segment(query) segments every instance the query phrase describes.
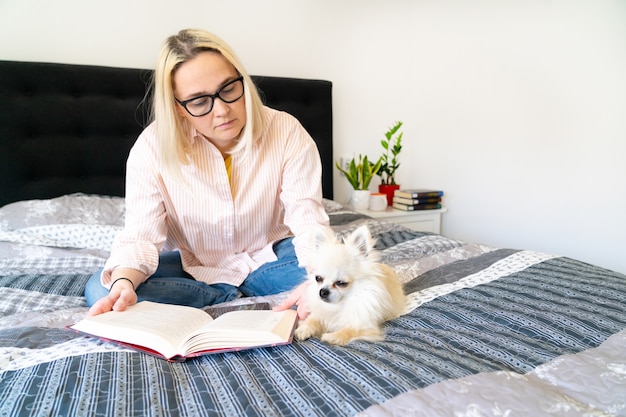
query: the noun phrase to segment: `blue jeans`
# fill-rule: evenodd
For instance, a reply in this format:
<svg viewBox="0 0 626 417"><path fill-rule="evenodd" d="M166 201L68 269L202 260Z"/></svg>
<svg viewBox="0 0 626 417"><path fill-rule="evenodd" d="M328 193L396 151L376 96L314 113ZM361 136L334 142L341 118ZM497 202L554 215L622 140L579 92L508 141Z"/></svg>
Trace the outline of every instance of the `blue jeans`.
<svg viewBox="0 0 626 417"><path fill-rule="evenodd" d="M159 257L159 264L156 271L143 283L137 287L136 291L139 301L145 300L170 304L186 305L199 308L210 305L233 300L242 296L260 296L274 294L290 290L305 280L306 270L297 266L298 262L292 242L292 238L287 238L275 243L273 249L278 259L262 265L256 270L249 274L245 281L238 287L227 284L214 284L210 285L196 280L182 269L182 264L179 252L164 252ZM92 275L86 286L85 295L89 306L108 294L108 290L101 284L100 279L102 268Z"/></svg>

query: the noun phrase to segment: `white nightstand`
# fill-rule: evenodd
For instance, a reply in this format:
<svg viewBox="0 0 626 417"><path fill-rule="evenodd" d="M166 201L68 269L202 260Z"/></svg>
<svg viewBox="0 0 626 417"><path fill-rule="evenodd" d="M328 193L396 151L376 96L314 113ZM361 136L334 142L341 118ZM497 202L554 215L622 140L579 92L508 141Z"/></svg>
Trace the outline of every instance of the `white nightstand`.
<svg viewBox="0 0 626 417"><path fill-rule="evenodd" d="M388 206L385 211L355 210L360 213L379 220L383 220L400 224L417 231L421 231L437 233L441 233L441 215L447 211L445 207L440 209L432 210L425 210L405 211L394 209Z"/></svg>

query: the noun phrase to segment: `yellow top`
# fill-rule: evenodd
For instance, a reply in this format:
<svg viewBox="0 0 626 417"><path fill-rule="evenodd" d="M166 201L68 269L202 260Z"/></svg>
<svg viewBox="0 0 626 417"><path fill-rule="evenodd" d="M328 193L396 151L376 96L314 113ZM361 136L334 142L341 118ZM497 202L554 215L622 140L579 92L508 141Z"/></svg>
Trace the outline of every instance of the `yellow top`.
<svg viewBox="0 0 626 417"><path fill-rule="evenodd" d="M231 179L232 165L232 157L230 154L226 156L224 160L228 178L230 183L232 183Z"/></svg>

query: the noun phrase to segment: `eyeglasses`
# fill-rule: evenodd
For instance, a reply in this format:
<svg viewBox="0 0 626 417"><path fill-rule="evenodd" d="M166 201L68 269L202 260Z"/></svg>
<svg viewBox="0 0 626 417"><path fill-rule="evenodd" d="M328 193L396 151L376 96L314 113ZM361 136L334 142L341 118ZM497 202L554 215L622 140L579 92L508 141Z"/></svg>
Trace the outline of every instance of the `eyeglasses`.
<svg viewBox="0 0 626 417"><path fill-rule="evenodd" d="M196 97L183 101L175 99L192 117L200 117L210 113L214 105L216 97L226 103L233 103L243 96L244 92L243 75L224 85L214 94L209 94Z"/></svg>

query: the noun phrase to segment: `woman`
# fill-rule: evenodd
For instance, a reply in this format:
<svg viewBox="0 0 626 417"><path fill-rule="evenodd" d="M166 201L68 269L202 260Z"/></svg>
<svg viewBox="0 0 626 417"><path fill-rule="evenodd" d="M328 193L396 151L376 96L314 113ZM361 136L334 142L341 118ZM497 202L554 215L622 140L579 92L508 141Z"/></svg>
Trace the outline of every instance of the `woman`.
<svg viewBox="0 0 626 417"><path fill-rule="evenodd" d="M269 295L297 288L279 308L284 309L298 303L300 316L306 314L298 300L303 288L306 271L308 245L307 234L317 227L328 227L328 219L321 202L321 163L315 143L294 117L264 106L253 83L230 48L213 34L199 30L184 30L166 40L161 52L155 74L153 105L153 121L139 137L130 152L127 163L125 228L115 239L110 256L103 269L92 276L85 291L91 314L124 309L140 300L147 300L200 307L244 296Z"/></svg>

